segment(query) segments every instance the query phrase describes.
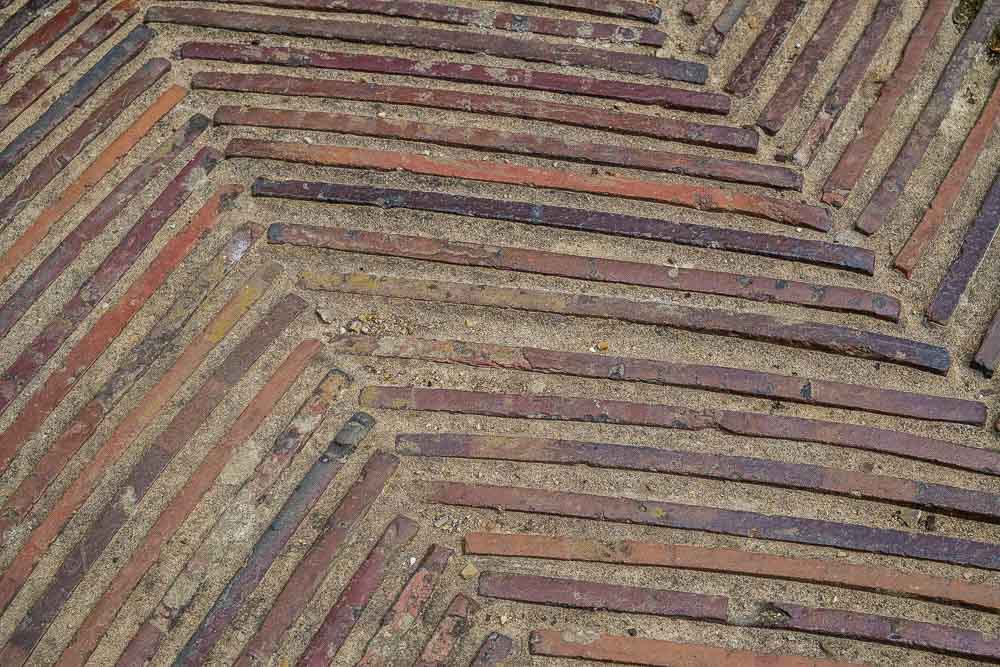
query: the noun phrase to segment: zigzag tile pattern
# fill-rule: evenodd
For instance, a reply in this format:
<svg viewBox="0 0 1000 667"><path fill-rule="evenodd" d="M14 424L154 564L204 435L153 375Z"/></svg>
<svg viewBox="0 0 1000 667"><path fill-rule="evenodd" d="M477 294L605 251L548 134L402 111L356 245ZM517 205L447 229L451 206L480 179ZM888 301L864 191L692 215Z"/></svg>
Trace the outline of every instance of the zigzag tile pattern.
<svg viewBox="0 0 1000 667"><path fill-rule="evenodd" d="M368 667L498 665L956 665L1000 663L1000 391L992 378L1000 362L1000 128L1000 0L460 0L0 0L0 666L362 665Z"/></svg>

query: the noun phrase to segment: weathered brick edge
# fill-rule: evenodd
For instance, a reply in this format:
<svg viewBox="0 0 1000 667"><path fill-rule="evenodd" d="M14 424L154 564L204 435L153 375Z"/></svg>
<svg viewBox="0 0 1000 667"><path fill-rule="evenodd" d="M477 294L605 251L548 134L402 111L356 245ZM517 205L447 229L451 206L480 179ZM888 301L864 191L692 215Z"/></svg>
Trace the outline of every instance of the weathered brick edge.
<svg viewBox="0 0 1000 667"><path fill-rule="evenodd" d="M726 37L742 16L749 4L749 0L729 0L706 33L697 52L711 56L716 56L722 47Z"/></svg>
<svg viewBox="0 0 1000 667"><path fill-rule="evenodd" d="M514 652L514 642L509 636L503 635L496 632L491 632L481 645L479 650L471 663L469 667L501 667L505 662Z"/></svg>
<svg viewBox="0 0 1000 667"><path fill-rule="evenodd" d="M447 667L454 662L452 656L470 627L470 618L478 609L479 605L472 598L460 593L455 595L413 667Z"/></svg>

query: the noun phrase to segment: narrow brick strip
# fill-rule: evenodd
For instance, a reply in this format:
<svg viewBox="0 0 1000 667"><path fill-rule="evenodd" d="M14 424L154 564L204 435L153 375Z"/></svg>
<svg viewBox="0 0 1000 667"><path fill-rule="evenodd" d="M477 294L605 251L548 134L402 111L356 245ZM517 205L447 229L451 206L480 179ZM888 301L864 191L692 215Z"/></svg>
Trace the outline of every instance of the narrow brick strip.
<svg viewBox="0 0 1000 667"><path fill-rule="evenodd" d="M12 94L8 100L0 107L0 130L4 129L58 80L121 27L137 10L135 0L127 0L116 6L91 26L54 58L39 69L37 73Z"/></svg>
<svg viewBox="0 0 1000 667"><path fill-rule="evenodd" d="M858 0L833 0L816 30L802 51L798 53L794 63L759 116L756 125L770 135L776 135L784 125L789 114L798 108L806 92L818 71L820 64L827 59L849 21L857 8Z"/></svg>
<svg viewBox="0 0 1000 667"><path fill-rule="evenodd" d="M218 442L214 444L186 483L169 499L158 517L122 568L118 571L98 602L77 630L74 640L64 651L58 663L61 667L69 664L82 665L112 624L116 614L139 584L146 572L154 566L163 550L216 481L237 450L244 447L290 389L322 347L320 341L308 339L298 344L286 357ZM280 434L276 447L286 444L293 447L305 442L296 427ZM303 425L315 427L319 422L307 413ZM194 537L195 541L209 532L213 525L201 526L201 534ZM231 495L221 501L227 504L233 500ZM304 416L298 411L293 420ZM260 463L274 459L266 456ZM308 400L302 407L310 407Z"/></svg>
<svg viewBox="0 0 1000 667"><path fill-rule="evenodd" d="M749 4L749 0L729 0L706 34L698 51L704 55L716 56L721 48L726 37L742 16Z"/></svg>
<svg viewBox="0 0 1000 667"><path fill-rule="evenodd" d="M478 605L474 600L459 592L452 600L436 628L413 667L447 667L454 662L453 654L469 628L469 618L478 610Z"/></svg>
<svg viewBox="0 0 1000 667"><path fill-rule="evenodd" d="M470 667L501 667L505 662L514 652L514 642L510 637L494 632L492 632L482 643L479 650L470 665Z"/></svg>
<svg viewBox="0 0 1000 667"><path fill-rule="evenodd" d="M584 13L617 17L638 20L656 24L660 22L662 17L661 9L655 4L646 3L639 0L617 0L613 3L609 3L602 0L516 0L517 4L532 5L578 11Z"/></svg>
<svg viewBox="0 0 1000 667"><path fill-rule="evenodd" d="M313 19L305 23L298 17L170 6L155 6L147 9L145 22L160 22L239 31L336 40L375 45L412 47L446 52L483 54L520 60L599 69L615 72L650 76L702 85L707 79L707 67L700 63L565 43L558 43L470 31L446 30L406 25L390 25L371 22Z"/></svg>
<svg viewBox="0 0 1000 667"><path fill-rule="evenodd" d="M16 136L0 153L0 179L8 174L57 127L89 99L92 94L108 79L138 55L154 37L155 33L146 26L138 26L125 38L112 48L63 94L49 105L45 112L33 123Z"/></svg>
<svg viewBox="0 0 1000 667"><path fill-rule="evenodd" d="M799 14L805 4L804 0L779 0L763 29L735 69L725 87L727 92L741 96L747 95L753 88L773 54L778 50Z"/></svg>
<svg viewBox="0 0 1000 667"><path fill-rule="evenodd" d="M664 45L666 33L654 28L635 28L621 25L485 10L418 0L264 0L260 2L253 0L214 0L229 5L257 5L286 9L335 12L339 11L405 18L485 29L495 29L520 33L531 33L571 38L577 40L599 40L659 47Z"/></svg>
<svg viewBox="0 0 1000 667"><path fill-rule="evenodd" d="M710 212L736 213L796 226L804 226L823 231L831 229L829 210L799 202L708 186L650 181L614 176L587 176L563 170L528 167L491 161L434 159L413 153L234 138L226 147L227 157L248 157L338 167L399 171L412 173L604 195L657 202ZM746 252L802 261L874 274L874 254L868 250L816 241L695 225L686 225L669 221L575 210L575 217L599 217L642 224L650 230L644 237L721 249L741 248ZM489 207L494 217L506 208L495 200L439 194L441 201L492 203ZM395 190L409 196L402 199L429 198L429 193ZM535 211L574 210L531 204ZM454 206L459 215L468 206ZM666 230L689 230L684 234ZM538 224L534 214L528 221ZM509 209L524 205L514 203ZM586 223L575 223L577 229Z"/></svg>
<svg viewBox="0 0 1000 667"><path fill-rule="evenodd" d="M377 451L367 462L358 479L348 491L284 586L253 637L234 665L245 667L267 662L284 634L315 594L344 541L378 498L399 464L399 459L389 454ZM324 488L329 481L323 472L314 466L299 485L253 550L247 564L234 577L174 662L174 666L204 664L204 658L257 585L322 490L310 488L313 482Z"/></svg>
<svg viewBox="0 0 1000 667"><path fill-rule="evenodd" d="M450 241L424 237L328 227L273 223L268 229L268 241L273 243L423 260L466 266L475 266L573 278L583 280L646 286L670 290L720 295L770 303L785 303L826 310L857 313L898 322L900 304L894 297L858 289L816 285L783 280L635 262L631 262L519 248ZM301 182L277 182L258 179L254 185L254 195L287 197L298 192L321 200L325 184Z"/></svg>
<svg viewBox="0 0 1000 667"><path fill-rule="evenodd" d="M856 229L866 234L872 234L879 230L894 209L911 176L920 164L949 111L967 73L978 55L982 45L988 39L1000 19L1000 3L985 3L956 48L915 125L911 130L906 142L896 155L891 166L855 224Z"/></svg>
<svg viewBox="0 0 1000 667"><path fill-rule="evenodd" d="M210 148L203 148L180 171L95 270L65 304L61 310L27 346L0 378L0 411L5 410L79 326L94 310L138 259L169 218L182 206L195 189L223 158L220 152ZM110 342L112 336L104 344L105 348Z"/></svg>
<svg viewBox="0 0 1000 667"><path fill-rule="evenodd" d="M694 156L663 151L593 143L573 142L542 135L492 130L467 126L454 126L349 114L246 107L223 106L216 110L213 119L215 124L319 131L430 143L438 145L548 158L645 170L781 189L802 190L802 177L800 173L779 166L758 164L720 158Z"/></svg>
<svg viewBox="0 0 1000 667"><path fill-rule="evenodd" d="M884 42L889 29L898 14L902 0L880 0L870 21L837 78L827 93L819 112L805 132L792 154L779 156L779 159L790 159L802 168L810 165L818 149L825 141L842 111L850 101L867 72L872 61Z"/></svg>
<svg viewBox="0 0 1000 667"><path fill-rule="evenodd" d="M30 575L36 562L42 558L49 546L66 524L87 499L103 475L125 452L132 443L170 402L174 395L205 358L264 294L280 273L280 266L271 264L263 267L234 295L205 328L186 348L171 368L117 427L30 535L12 562L0 576L0 608L5 608Z"/></svg>
<svg viewBox="0 0 1000 667"><path fill-rule="evenodd" d="M660 84L627 82L596 78L584 75L547 72L508 67L497 67L439 60L429 60L290 47L262 46L247 44L205 42L193 41L182 44L178 52L182 58L251 64L315 68L397 75L494 86L562 93L578 96L614 99L635 103L661 106L665 108L719 115L729 114L732 100L726 95L705 91L675 88Z"/></svg>
<svg viewBox="0 0 1000 667"><path fill-rule="evenodd" d="M132 514L131 508L138 504L166 466L209 417L228 392L238 383L270 345L307 306L300 297L290 294L280 301L247 337L242 340L144 453L134 466L124 484L100 513L100 520L91 525L60 565L54 577L20 622L10 640L0 651L0 663L18 667L28 660L32 650L89 569ZM164 513L159 519L171 518L170 513ZM200 479L196 475L189 480L193 483Z"/></svg>
<svg viewBox="0 0 1000 667"><path fill-rule="evenodd" d="M956 309L968 285L991 245L1000 224L1000 174L998 174L979 211L978 215L966 232L958 255L953 261L939 283L934 296L927 310L927 316L932 321L943 324L948 321Z"/></svg>
<svg viewBox="0 0 1000 667"><path fill-rule="evenodd" d="M154 151L113 189L49 254L7 300L0 308L0 339L6 336L18 321L47 289L82 252L85 246L97 238L106 228L149 183L208 127L210 122L205 116L195 115Z"/></svg>
<svg viewBox="0 0 1000 667"><path fill-rule="evenodd" d="M825 444L891 454L992 475L1000 475L1000 453L913 434L863 426L792 417L727 410L704 411L668 405L531 394L509 394L443 389L369 386L362 391L361 400L365 407L397 410L440 411L461 414L477 414L496 417L591 422L690 430L717 428L728 433L750 437L762 437Z"/></svg>
<svg viewBox="0 0 1000 667"><path fill-rule="evenodd" d="M878 99L866 114L860 127L823 186L822 201L837 206L842 206L864 172L866 166L884 134L892 124L894 114L902 97L910 90L913 81L922 68L940 28L952 7L952 0L929 0L920 20L910 35L906 46L893 73L880 90Z"/></svg>
<svg viewBox="0 0 1000 667"><path fill-rule="evenodd" d="M696 145L753 153L758 150L759 136L753 130L700 123L654 116L603 110L593 107L536 100L520 97L504 97L459 91L388 85L340 80L282 76L270 74L247 74L216 72L196 72L192 78L191 88L236 92L358 100L452 110L550 122L660 139Z"/></svg>
<svg viewBox="0 0 1000 667"><path fill-rule="evenodd" d="M78 410L63 432L49 447L28 475L8 498L1 514L0 532L26 518L33 506L117 403L175 338L207 295L240 259L250 239L249 230L244 230L232 238L226 248L205 268L205 272L179 296L144 339L129 352L125 360L88 403ZM69 372L75 377L81 376L112 339L119 334L128 322L119 315L136 312L154 291L162 285L167 276L186 256L217 219L208 203L187 227L169 242L147 271L122 298L76 346L58 373L64 376ZM11 458L5 456L3 462L5 467ZM87 355L82 364L76 358Z"/></svg>
<svg viewBox="0 0 1000 667"><path fill-rule="evenodd" d="M538 576L485 573L479 579L479 593L488 597L555 606L693 619L741 627L774 628L881 643L902 647L994 661L1000 657L1000 642L981 633L961 628L862 613L808 607L782 602L758 601L751 613L743 614L729 608L729 598L658 589Z"/></svg>
<svg viewBox="0 0 1000 667"><path fill-rule="evenodd" d="M398 452L413 456L500 460L643 471L791 488L915 507L992 522L1000 523L1000 495L948 486L806 464L787 463L758 458L722 455L661 448L540 438L487 436L456 434L399 434L396 438Z"/></svg>
<svg viewBox="0 0 1000 667"><path fill-rule="evenodd" d="M39 58L53 44L70 31L102 4L100 0L71 0L64 8L50 19L31 35L9 52L0 62L0 85L6 82L26 66ZM131 3L135 0L125 0Z"/></svg>
<svg viewBox="0 0 1000 667"><path fill-rule="evenodd" d="M165 91L120 135L91 162L89 166L62 193L58 200L45 208L32 223L0 257L0 282L4 281L47 235L50 230L79 202L81 198L102 180L135 145L145 137L151 128L177 105L188 92L180 86L172 85Z"/></svg>
<svg viewBox="0 0 1000 667"><path fill-rule="evenodd" d="M381 626L376 634L369 641L364 656L355 664L362 667L383 667L394 664L400 655L404 655L408 652L407 641L415 621L420 619L440 577L454 552L449 548L435 544L431 544L417 568L405 585L393 604L383 617Z"/></svg>
<svg viewBox="0 0 1000 667"><path fill-rule="evenodd" d="M376 337L345 334L336 337L328 345L338 353L421 360L583 377L655 384L752 396L785 402L853 409L913 418L984 426L988 407L981 402L900 391L734 368L591 353L569 352L531 347L518 347L458 340Z"/></svg>
<svg viewBox="0 0 1000 667"><path fill-rule="evenodd" d="M389 561L417 534L419 524L400 514L387 527L352 577L334 605L330 610L297 663L298 666L327 667L332 662L384 579Z"/></svg>
<svg viewBox="0 0 1000 667"><path fill-rule="evenodd" d="M698 665L717 665L721 667L845 667L848 663L788 655L761 654L748 651L698 644L691 644L629 636L617 636L586 630L533 630L529 638L530 649L533 655L580 659L657 667L672 667L679 664Z"/></svg>
<svg viewBox="0 0 1000 667"><path fill-rule="evenodd" d="M909 238L895 258L894 267L902 272L909 278L929 246L933 241L963 190L1000 116L1000 84L998 82L991 97L985 106L976 124L967 137L960 152L919 223L911 233Z"/></svg>
<svg viewBox="0 0 1000 667"><path fill-rule="evenodd" d="M987 378L992 378L1000 362L1000 309L995 314L973 360L973 366L979 369Z"/></svg>
<svg viewBox="0 0 1000 667"><path fill-rule="evenodd" d="M29 0L10 16L0 27L0 48L4 47L17 36L20 32L34 21L38 14L54 3L54 0Z"/></svg>
<svg viewBox="0 0 1000 667"><path fill-rule="evenodd" d="M351 379L338 369L332 369L301 408L290 426L275 442L269 455L259 463L253 476L245 482L227 513L210 529L217 534L229 534L245 524L245 513L258 507L281 473L315 432L332 404L350 384ZM217 552L211 540L205 539L161 598L157 606L135 634L116 664L127 666L143 666L153 659L162 641L176 624L201 587L208 573L221 562L223 554ZM329 481L340 470L355 447L368 434L374 422L365 413L357 413L342 427L314 467L322 465ZM80 664L86 660L87 654L79 658L67 649L59 666ZM108 628L121 604L108 604L106 618L100 627ZM305 485L316 491L316 486L307 474ZM308 505L326 488L323 484ZM251 560L259 550L259 546L254 548ZM309 491L299 491L297 487L293 495ZM230 585L223 597L229 594Z"/></svg>
<svg viewBox="0 0 1000 667"><path fill-rule="evenodd" d="M901 365L941 375L946 374L950 366L950 355L944 348L912 340L825 323L787 321L767 315L747 313L732 313L722 310L681 306L665 303L542 290L493 287L489 285L379 276L368 274L331 274L305 271L300 282L306 289L477 306L509 308L523 311L617 320L666 327L709 335L732 337Z"/></svg>
<svg viewBox="0 0 1000 667"><path fill-rule="evenodd" d="M869 553L897 556L995 570L1000 566L1000 553L995 544L939 535L878 528L839 522L657 501L549 491L539 489L443 483L428 483L430 501L448 505L483 508L503 507L505 511L516 511L698 531L749 538L837 548Z"/></svg>
<svg viewBox="0 0 1000 667"><path fill-rule="evenodd" d="M519 557L585 561L619 565L651 566L782 579L884 593L990 611L1000 610L1000 588L993 586L902 571L885 567L858 565L831 560L803 559L757 553L744 550L632 541L601 542L557 536L485 533L470 533L465 536L464 552L473 555Z"/></svg>
<svg viewBox="0 0 1000 667"><path fill-rule="evenodd" d="M131 104L171 69L167 59L156 58L149 61L120 86L69 135L54 148L34 167L29 175L14 188L12 192L0 201L0 230L10 224L29 202L57 177L85 148L126 111Z"/></svg>

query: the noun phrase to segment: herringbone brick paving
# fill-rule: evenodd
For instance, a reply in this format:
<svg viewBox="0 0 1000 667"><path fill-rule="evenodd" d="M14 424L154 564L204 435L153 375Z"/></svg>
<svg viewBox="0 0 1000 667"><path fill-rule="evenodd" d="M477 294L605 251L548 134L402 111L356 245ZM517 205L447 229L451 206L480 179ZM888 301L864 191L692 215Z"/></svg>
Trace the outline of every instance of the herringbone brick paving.
<svg viewBox="0 0 1000 667"><path fill-rule="evenodd" d="M932 665L1000 662L1000 426L993 373L1000 361L1000 254L992 244L1000 221L1000 0L620 0L462 0L12 1L0 5L0 665L752 665Z"/></svg>

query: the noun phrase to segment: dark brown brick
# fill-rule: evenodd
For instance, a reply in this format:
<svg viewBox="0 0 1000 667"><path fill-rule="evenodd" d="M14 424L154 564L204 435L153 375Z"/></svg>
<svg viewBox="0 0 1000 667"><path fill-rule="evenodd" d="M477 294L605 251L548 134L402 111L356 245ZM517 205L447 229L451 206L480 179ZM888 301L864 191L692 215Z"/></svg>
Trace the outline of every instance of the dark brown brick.
<svg viewBox="0 0 1000 667"><path fill-rule="evenodd" d="M797 56L794 63L757 119L757 126L773 136L782 128L789 114L797 110L816 74L821 63L827 59L857 7L858 0L833 0L809 42Z"/></svg>
<svg viewBox="0 0 1000 667"><path fill-rule="evenodd" d="M4 47L11 41L20 34L20 32L34 21L36 17L50 5L54 3L54 0L28 0L7 18L0 27L0 48Z"/></svg>
<svg viewBox="0 0 1000 667"><path fill-rule="evenodd" d="M300 283L305 289L468 305L504 308L533 312L616 320L671 328L703 334L739 338L857 358L901 365L941 375L946 374L951 364L949 351L941 347L908 339L823 323L790 321L763 314L730 312L725 310L680 306L668 303L543 290L509 288L478 284L390 277L367 274L336 274L308 271L303 273Z"/></svg>
<svg viewBox="0 0 1000 667"><path fill-rule="evenodd" d="M603 0L514 0L518 4L523 4L577 11L585 13L618 17L643 21L654 24L659 23L662 17L661 9L655 4L647 3L640 0L615 0L615 2L609 3Z"/></svg>
<svg viewBox="0 0 1000 667"><path fill-rule="evenodd" d="M99 0L73 0L33 33L8 52L0 62L0 85L6 82L26 66L38 58L53 44L70 31L103 3ZM125 0L130 3L135 0Z"/></svg>
<svg viewBox="0 0 1000 667"><path fill-rule="evenodd" d="M805 4L805 0L780 0L754 42L732 73L725 87L727 92L742 96L747 95L753 88L773 54L778 50L791 27Z"/></svg>
<svg viewBox="0 0 1000 667"><path fill-rule="evenodd" d="M973 366L979 369L988 377L992 377L995 372L1000 361L1000 309L994 315L988 329L981 342L980 346L975 355L973 362Z"/></svg>
<svg viewBox="0 0 1000 667"><path fill-rule="evenodd" d="M734 368L592 353L571 352L523 346L517 347L457 340L375 337L346 334L335 337L328 345L339 353L426 360L441 363L459 364L620 381L637 382L753 396L777 401L853 409L920 419L960 423L980 426L986 423L987 406L981 402L820 380L815 378L785 375Z"/></svg>
<svg viewBox="0 0 1000 667"><path fill-rule="evenodd" d="M216 111L213 119L215 124L319 131L430 143L440 145L514 154L677 174L721 181L756 185L778 189L802 190L802 177L800 173L775 165L765 165L721 158L706 157L606 144L574 142L548 136L455 125L442 125L413 121L337 113L298 111L266 108L222 106Z"/></svg>
<svg viewBox="0 0 1000 667"><path fill-rule="evenodd" d="M716 428L728 433L751 437L763 437L847 447L901 456L992 475L1000 475L1000 452L968 446L924 436L872 427L778 415L726 410L704 411L668 405L534 394L508 394L445 389L369 386L361 394L362 405L371 408L446 412L516 418L590 422L691 430Z"/></svg>
<svg viewBox="0 0 1000 667"><path fill-rule="evenodd" d="M619 43L631 43L658 47L663 46L666 34L656 28L635 28L622 25L520 14L503 11L482 10L420 0L265 0L261 3L250 0L214 0L228 4L260 5L284 9L369 14L396 17L481 28L567 37L579 40L604 40Z"/></svg>
<svg viewBox="0 0 1000 667"><path fill-rule="evenodd" d="M464 538L465 554L475 555L584 561L618 565L649 566L782 579L884 593L989 611L1000 610L1000 588L958 579L950 579L884 567L852 564L833 559L821 560L770 555L745 550L633 541L600 542L592 540L542 535L484 533L469 533Z"/></svg>
<svg viewBox="0 0 1000 667"><path fill-rule="evenodd" d="M672 183L617 176L585 175L561 169L537 168L490 160L441 160L413 153L235 138L226 147L227 157L246 157L340 167L396 171L576 192L585 192L622 198L652 201L715 213L735 213L825 231L832 227L829 210L800 202L699 184ZM585 211L531 203L532 210L548 212L575 211L574 219L596 217L633 222L616 228L636 225L650 228L642 237L801 261L873 274L874 254L869 250L817 241L699 225L676 223L667 220ZM495 215L523 208L523 203L434 193L376 188L354 188L356 192L398 192L391 206L415 208L411 200L451 202L456 214L463 215L474 203ZM560 226L581 228L584 223L564 224ZM375 205L388 206L381 197Z"/></svg>
<svg viewBox="0 0 1000 667"><path fill-rule="evenodd" d="M921 69L938 32L953 4L950 0L929 0L919 22L910 35L908 42L895 70L880 90L878 100L867 112L861 125L823 186L823 201L841 207L864 172L868 162L886 131L892 126L893 116L902 97L910 91L911 85Z"/></svg>
<svg viewBox="0 0 1000 667"><path fill-rule="evenodd" d="M753 130L700 123L656 116L602 110L594 107L530 99L522 97L504 97L457 91L327 79L282 76L270 74L240 74L220 72L197 72L192 77L191 88L225 91L357 100L443 109L543 121L642 136L696 145L753 153L758 149L759 137Z"/></svg>
<svg viewBox="0 0 1000 667"><path fill-rule="evenodd" d="M482 643L479 650L471 663L469 667L500 667L507 663L505 662L514 652L514 641L509 637L496 632L492 632Z"/></svg>
<svg viewBox="0 0 1000 667"><path fill-rule="evenodd" d="M701 113L727 115L731 108L731 99L726 95L706 91L681 89L660 84L598 79L587 75L540 71L511 67L497 67L441 60L420 60L390 56L297 48L194 41L182 44L178 53L184 58L267 65L314 68L387 74L560 93L577 96L613 99Z"/></svg>
<svg viewBox="0 0 1000 667"><path fill-rule="evenodd" d="M705 35L702 43L698 50L701 53L712 56L717 55L726 37L742 16L749 4L749 0L729 0Z"/></svg>
<svg viewBox="0 0 1000 667"><path fill-rule="evenodd" d="M700 63L570 44L529 40L498 34L419 27L410 25L390 25L370 22L315 19L305 22L290 16L213 10L190 7L157 6L147 9L145 22L158 22L241 31L338 40L357 43L392 46L404 46L449 52L482 54L528 61L592 68L700 84L707 80L707 67Z"/></svg>
<svg viewBox="0 0 1000 667"><path fill-rule="evenodd" d="M947 323L957 308L961 299L980 264L990 248L1000 224L1000 175L997 175L981 206L978 215L966 232L958 255L953 261L939 283L932 300L927 309L927 316L931 321L943 324Z"/></svg>

